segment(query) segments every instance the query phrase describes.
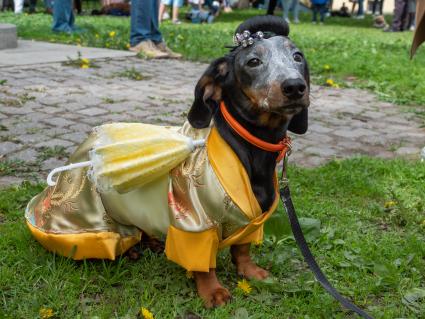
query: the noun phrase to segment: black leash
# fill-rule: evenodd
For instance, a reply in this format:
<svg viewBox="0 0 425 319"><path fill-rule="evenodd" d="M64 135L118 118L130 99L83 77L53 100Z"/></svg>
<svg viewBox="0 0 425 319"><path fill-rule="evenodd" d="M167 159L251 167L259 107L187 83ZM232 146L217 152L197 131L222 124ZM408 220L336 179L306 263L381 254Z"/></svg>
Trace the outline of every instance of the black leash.
<svg viewBox="0 0 425 319"><path fill-rule="evenodd" d="M328 280L320 268L310 250L304 236L295 211L294 205L293 205L290 193L288 180L286 176L286 170L287 164L285 155L285 159L283 165L281 178L279 185L280 196L290 221L292 231L297 244L306 262L313 273L317 281L322 285L324 289L346 308L358 314L360 317L368 319L374 319L371 316L344 297L336 290Z"/></svg>

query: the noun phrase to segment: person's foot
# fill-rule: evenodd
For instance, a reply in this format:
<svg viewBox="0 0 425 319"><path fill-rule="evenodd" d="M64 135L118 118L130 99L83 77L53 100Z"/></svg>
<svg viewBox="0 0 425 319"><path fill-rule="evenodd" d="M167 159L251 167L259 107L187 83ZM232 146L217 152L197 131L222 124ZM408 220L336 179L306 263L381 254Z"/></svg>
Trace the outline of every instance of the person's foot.
<svg viewBox="0 0 425 319"><path fill-rule="evenodd" d="M161 52L166 54L171 58L178 59L182 58L182 55L178 53L174 52L169 48L167 46L165 42L162 42L155 44L156 48Z"/></svg>
<svg viewBox="0 0 425 319"><path fill-rule="evenodd" d="M170 16L168 12L164 12L162 18L162 20L169 20L170 18Z"/></svg>
<svg viewBox="0 0 425 319"><path fill-rule="evenodd" d="M148 40L141 42L135 46L129 48L130 51L144 54L148 58L157 59L164 58L168 58L171 56L165 52L163 52L157 48L157 47L152 41Z"/></svg>
<svg viewBox="0 0 425 319"><path fill-rule="evenodd" d="M401 32L398 30L396 30L391 27L389 27L384 29L383 28L383 32Z"/></svg>
<svg viewBox="0 0 425 319"><path fill-rule="evenodd" d="M178 20L173 20L172 23L176 25L180 25L182 22L181 21L177 19Z"/></svg>
<svg viewBox="0 0 425 319"><path fill-rule="evenodd" d="M317 24L317 22L316 21L312 21L312 24Z"/></svg>
<svg viewBox="0 0 425 319"><path fill-rule="evenodd" d="M354 19L365 19L365 15L358 15L354 17L356 18Z"/></svg>
<svg viewBox="0 0 425 319"><path fill-rule="evenodd" d="M294 19L294 23L297 24L301 23L300 22L300 20L298 19Z"/></svg>
<svg viewBox="0 0 425 319"><path fill-rule="evenodd" d="M225 13L229 13L233 11L231 7L230 6L226 6L226 8L225 6L223 10L224 12Z"/></svg>

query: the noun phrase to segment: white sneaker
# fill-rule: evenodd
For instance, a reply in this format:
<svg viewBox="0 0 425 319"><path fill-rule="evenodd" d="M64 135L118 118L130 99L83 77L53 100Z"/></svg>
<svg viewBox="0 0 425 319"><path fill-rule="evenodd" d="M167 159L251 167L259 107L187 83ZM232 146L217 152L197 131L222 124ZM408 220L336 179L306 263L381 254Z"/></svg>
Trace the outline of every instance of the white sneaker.
<svg viewBox="0 0 425 319"><path fill-rule="evenodd" d="M162 20L166 20L170 19L170 16L168 12L164 12L162 18Z"/></svg>

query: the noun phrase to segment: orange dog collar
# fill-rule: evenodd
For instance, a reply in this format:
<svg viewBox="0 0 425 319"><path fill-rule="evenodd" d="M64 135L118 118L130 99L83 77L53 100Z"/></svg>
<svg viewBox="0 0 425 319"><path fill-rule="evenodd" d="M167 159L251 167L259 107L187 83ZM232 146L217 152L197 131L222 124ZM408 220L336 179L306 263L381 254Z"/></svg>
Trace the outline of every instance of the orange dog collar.
<svg viewBox="0 0 425 319"><path fill-rule="evenodd" d="M228 111L223 101L221 101L220 106L220 110L224 118L234 131L245 140L251 144L263 150L271 152L278 152L277 162L280 162L291 149L291 141L290 137L286 135L279 143L275 144L267 142L253 135L240 124Z"/></svg>

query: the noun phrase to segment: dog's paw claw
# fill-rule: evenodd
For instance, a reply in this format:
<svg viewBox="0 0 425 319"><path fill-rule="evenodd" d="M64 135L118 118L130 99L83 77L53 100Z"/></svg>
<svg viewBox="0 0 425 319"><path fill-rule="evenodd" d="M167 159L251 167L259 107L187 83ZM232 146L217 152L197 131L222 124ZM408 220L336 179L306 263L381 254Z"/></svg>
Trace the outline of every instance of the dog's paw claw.
<svg viewBox="0 0 425 319"><path fill-rule="evenodd" d="M212 298L213 296L213 304L215 307L220 306L221 306L227 303L231 298L230 292L225 288L221 287L222 288L217 288L213 293Z"/></svg>
<svg viewBox="0 0 425 319"><path fill-rule="evenodd" d="M222 287L218 287L220 288L217 288L211 292L209 297L210 298L204 299L205 303L205 307L208 308L218 307L223 305L230 301L232 297L230 293L227 288Z"/></svg>

